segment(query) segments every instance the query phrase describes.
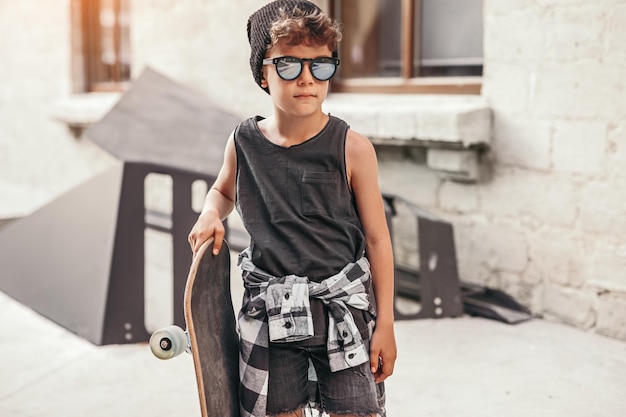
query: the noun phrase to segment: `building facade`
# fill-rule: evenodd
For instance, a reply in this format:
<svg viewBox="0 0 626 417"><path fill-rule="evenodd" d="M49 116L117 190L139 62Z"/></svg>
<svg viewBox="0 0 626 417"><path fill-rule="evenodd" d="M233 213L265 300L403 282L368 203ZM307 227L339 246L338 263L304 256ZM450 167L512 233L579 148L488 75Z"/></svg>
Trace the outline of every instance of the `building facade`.
<svg viewBox="0 0 626 417"><path fill-rule="evenodd" d="M325 109L346 119L354 129L368 135L378 147L381 189L403 197L453 223L461 279L505 290L539 316L626 341L626 183L626 3L622 0L483 0L481 7L483 57L481 74L450 78L444 87L434 87L426 78L395 83L387 80L374 87L356 77L334 85ZM83 2L79 0L50 1L22 0L18 2L0 2L0 48L6 61L0 68L0 212L4 218L24 215L114 163L112 158L81 136L81 129L104 114L120 95L115 88L103 87L95 70L86 69L89 35L85 35ZM262 2L255 0L218 0L129 0L122 10L118 34L128 40L123 48L115 50L118 62L130 68L131 79L148 66L181 83L202 92L224 108L244 117L271 112L271 100L254 82L249 71L245 20ZM396 257L411 263L411 236L398 235ZM320 6L350 15L339 1L319 1ZM349 35L353 62L358 54L358 36ZM102 59L111 61L105 50L97 50ZM115 81L124 88L123 70ZM405 76L408 69L399 64L398 69ZM406 8L413 2L397 0Z"/></svg>

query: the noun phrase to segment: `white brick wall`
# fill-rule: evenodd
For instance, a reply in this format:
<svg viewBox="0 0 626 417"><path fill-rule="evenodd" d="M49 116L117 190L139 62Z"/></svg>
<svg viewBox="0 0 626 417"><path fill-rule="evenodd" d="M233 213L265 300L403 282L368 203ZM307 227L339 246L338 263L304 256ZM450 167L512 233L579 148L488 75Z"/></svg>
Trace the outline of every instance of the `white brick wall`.
<svg viewBox="0 0 626 417"><path fill-rule="evenodd" d="M385 150L379 150L379 162L380 186L383 191L392 194L397 194L408 198L417 205L424 207L435 207L438 203L438 190L440 183L436 176L421 163L415 161L424 157L422 156L413 157L405 154L401 148L397 147Z"/></svg>
<svg viewBox="0 0 626 417"><path fill-rule="evenodd" d="M625 65L626 63L626 38L624 35L624 27L626 27L626 4L622 1L616 1L616 5L607 12L606 35L604 52L604 56L607 62L612 64Z"/></svg>
<svg viewBox="0 0 626 417"><path fill-rule="evenodd" d="M528 243L524 232L520 230L519 231L505 225L481 224L474 224L471 238L473 243L469 256L487 269L497 272L498 271L520 274L527 268L529 259L528 254Z"/></svg>
<svg viewBox="0 0 626 417"><path fill-rule="evenodd" d="M618 237L623 237L626 230L626 199L624 195L626 191L626 179L621 178L612 181L602 180L589 180L582 186L581 197L581 201L579 206L580 220L580 227L582 231L590 235L598 233L609 236Z"/></svg>
<svg viewBox="0 0 626 417"><path fill-rule="evenodd" d="M597 331L608 336L626 340L626 316L622 313L626 308L626 295L615 293L604 293L599 296L598 304L597 323Z"/></svg>
<svg viewBox="0 0 626 417"><path fill-rule="evenodd" d="M552 24L552 32L548 32L550 36L547 43L546 54L554 61L562 63L569 61L589 60L596 61L603 55L603 39L604 25L596 22L606 22L607 9L599 2L595 3L589 2L578 7L563 7L547 9L547 13ZM596 24L588 24L592 21Z"/></svg>
<svg viewBox="0 0 626 417"><path fill-rule="evenodd" d="M595 306L596 294L591 290L583 290L552 285L547 285L544 291L544 299L545 317L550 320L564 322L568 324L586 329L588 329L595 325L597 315Z"/></svg>
<svg viewBox="0 0 626 417"><path fill-rule="evenodd" d="M476 187L471 185L450 181L446 181L441 186L439 193L439 204L444 210L453 212L470 213L476 213L480 204L478 191Z"/></svg>
<svg viewBox="0 0 626 417"><path fill-rule="evenodd" d="M576 186L565 176L555 176L544 173L538 173L515 168L499 168L495 170L494 180L481 186L481 210L484 214L495 217L508 218L521 223L544 224L573 227L577 215L576 200L578 195Z"/></svg>
<svg viewBox="0 0 626 417"><path fill-rule="evenodd" d="M626 292L626 244L621 238L602 238L589 244L587 256L589 261L586 265L586 274L588 278L587 285L604 290L619 292Z"/></svg>
<svg viewBox="0 0 626 417"><path fill-rule="evenodd" d="M494 114L494 174L491 182L479 185L481 204L478 211L490 221L501 225L504 220L511 222L511 229L502 232L517 237L521 227L528 249L528 266L521 274L521 280L533 287L527 301L535 312L549 318L626 340L626 246L622 243L626 230L626 137L624 120L626 116L626 40L626 3L618 0L591 2L580 0L520 0L513 3L496 0L485 0L485 72L483 94L490 101ZM499 284L515 291L515 277L508 277Z"/></svg>
<svg viewBox="0 0 626 417"><path fill-rule="evenodd" d="M580 120L572 121L567 120L555 122L552 160L554 171L559 172L591 177L602 177L606 171L607 126L606 122Z"/></svg>
<svg viewBox="0 0 626 417"><path fill-rule="evenodd" d="M585 285L587 276L584 267L586 262L587 250L579 235L570 228L554 227L552 228L543 228L533 233L529 239L529 257L531 261L528 269L525 273L524 281L536 284L542 283L579 288Z"/></svg>
<svg viewBox="0 0 626 417"><path fill-rule="evenodd" d="M607 151L607 174L609 178L626 178L626 169L623 168L626 166L626 123L620 124L610 124L608 128Z"/></svg>
<svg viewBox="0 0 626 417"><path fill-rule="evenodd" d="M538 117L561 118L571 118L620 120L626 117L626 95L617 93L626 91L626 81L623 77L624 69L616 65L611 65L601 62L594 62L582 61L575 63L564 62L561 66L551 63L537 70L534 96L532 100L531 114Z"/></svg>
<svg viewBox="0 0 626 417"><path fill-rule="evenodd" d="M489 97L489 101L493 109L501 113L511 116L522 114L527 114L528 109L529 97L532 92L531 88L533 84L531 76L534 73L531 69L507 63L494 62L484 69L483 80L483 94Z"/></svg>
<svg viewBox="0 0 626 417"><path fill-rule="evenodd" d="M545 172L550 169L550 163L551 141L554 127L550 121L525 117L523 114L511 115L502 111L495 112L494 127L493 152L498 162L503 164L512 165Z"/></svg>

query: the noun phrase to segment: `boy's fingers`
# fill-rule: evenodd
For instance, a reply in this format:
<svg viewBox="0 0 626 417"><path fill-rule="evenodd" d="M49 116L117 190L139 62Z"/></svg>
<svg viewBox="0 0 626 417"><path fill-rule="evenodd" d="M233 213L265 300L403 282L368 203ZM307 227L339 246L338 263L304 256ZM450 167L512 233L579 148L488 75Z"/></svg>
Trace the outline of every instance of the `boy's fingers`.
<svg viewBox="0 0 626 417"><path fill-rule="evenodd" d="M384 360L381 355L376 362L372 362L372 358L370 358L370 362L372 369L372 373L374 373L375 381L377 383L382 382L392 375L394 367L395 360L393 359ZM376 364L376 369L374 369L374 364Z"/></svg>
<svg viewBox="0 0 626 417"><path fill-rule="evenodd" d="M390 375L389 371L388 370L384 364L381 364L381 365L378 372L375 376L375 383L379 383L382 382L387 379Z"/></svg>
<svg viewBox="0 0 626 417"><path fill-rule="evenodd" d="M203 235L204 234L198 233L190 233L188 239L191 249L194 254L199 250L202 245L206 240Z"/></svg>
<svg viewBox="0 0 626 417"><path fill-rule="evenodd" d="M197 252L197 243L196 245L197 240L195 238L189 237L189 242L191 249L194 254Z"/></svg>
<svg viewBox="0 0 626 417"><path fill-rule="evenodd" d="M222 243L222 241L217 239L216 238L213 245L213 249L212 251L213 255L218 255L221 249Z"/></svg>
<svg viewBox="0 0 626 417"><path fill-rule="evenodd" d="M371 373L376 374L378 371L378 365L377 363L370 360Z"/></svg>
<svg viewBox="0 0 626 417"><path fill-rule="evenodd" d="M224 236L224 232L223 230L219 230L215 232L214 236L213 251L212 250L213 255L218 255L220 251L223 244Z"/></svg>
<svg viewBox="0 0 626 417"><path fill-rule="evenodd" d="M385 362L383 362L382 371L383 376L382 374L383 379L385 379L393 374L394 369L395 365L395 360L389 360Z"/></svg>
<svg viewBox="0 0 626 417"><path fill-rule="evenodd" d="M372 349L370 351L370 368L372 373L375 374L379 372L380 360L379 354L378 350Z"/></svg>
<svg viewBox="0 0 626 417"><path fill-rule="evenodd" d="M393 371L392 368L393 367L389 364L383 364L382 369L382 375L385 379L391 375Z"/></svg>

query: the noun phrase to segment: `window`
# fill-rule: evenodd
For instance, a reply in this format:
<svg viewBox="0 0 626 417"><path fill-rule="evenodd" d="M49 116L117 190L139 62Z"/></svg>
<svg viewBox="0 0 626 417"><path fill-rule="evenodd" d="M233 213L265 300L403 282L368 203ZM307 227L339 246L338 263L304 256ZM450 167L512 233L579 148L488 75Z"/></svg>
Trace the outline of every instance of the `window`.
<svg viewBox="0 0 626 417"><path fill-rule="evenodd" d="M72 0L73 42L73 58L74 92L115 91L121 91L130 79L130 50L129 27L129 0Z"/></svg>
<svg viewBox="0 0 626 417"><path fill-rule="evenodd" d="M337 78L333 82L333 91L349 92L404 93L439 93L480 94L483 57L482 50L483 13L482 0L328 0L328 7L334 18L341 22L343 29L343 40L340 47L341 63Z"/></svg>

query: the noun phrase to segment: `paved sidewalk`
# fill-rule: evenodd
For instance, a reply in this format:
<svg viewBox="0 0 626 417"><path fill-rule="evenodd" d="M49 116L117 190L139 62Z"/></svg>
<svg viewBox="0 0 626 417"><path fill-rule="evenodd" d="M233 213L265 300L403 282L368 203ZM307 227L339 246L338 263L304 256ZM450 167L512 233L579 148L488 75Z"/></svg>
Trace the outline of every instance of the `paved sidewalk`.
<svg viewBox="0 0 626 417"><path fill-rule="evenodd" d="M395 373L387 383L389 417L431 416L436 417L514 417L518 416L619 417L626 415L626 343L540 320L536 320L513 326L481 318L464 317L455 319L405 321L396 323L399 355ZM187 355L168 361L160 361L152 356L146 344L97 347L79 338L20 304L0 292L0 322L3 332L0 342L0 417L49 417L200 416L191 357Z"/></svg>

